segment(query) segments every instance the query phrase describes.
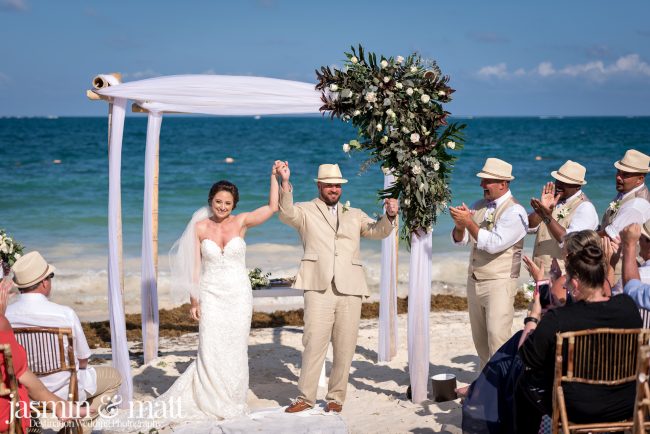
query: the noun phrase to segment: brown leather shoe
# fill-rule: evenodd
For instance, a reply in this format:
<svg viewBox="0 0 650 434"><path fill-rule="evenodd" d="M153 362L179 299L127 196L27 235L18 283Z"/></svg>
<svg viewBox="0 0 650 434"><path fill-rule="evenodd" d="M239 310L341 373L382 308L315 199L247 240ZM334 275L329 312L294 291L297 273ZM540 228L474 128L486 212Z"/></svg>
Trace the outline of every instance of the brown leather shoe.
<svg viewBox="0 0 650 434"><path fill-rule="evenodd" d="M334 401L328 401L325 410L327 412L331 412L340 413L342 410L342 404L338 403Z"/></svg>
<svg viewBox="0 0 650 434"><path fill-rule="evenodd" d="M308 403L299 397L298 399L293 400L291 404L285 409L285 412L290 413L296 413L301 412L305 410L311 409L313 406Z"/></svg>

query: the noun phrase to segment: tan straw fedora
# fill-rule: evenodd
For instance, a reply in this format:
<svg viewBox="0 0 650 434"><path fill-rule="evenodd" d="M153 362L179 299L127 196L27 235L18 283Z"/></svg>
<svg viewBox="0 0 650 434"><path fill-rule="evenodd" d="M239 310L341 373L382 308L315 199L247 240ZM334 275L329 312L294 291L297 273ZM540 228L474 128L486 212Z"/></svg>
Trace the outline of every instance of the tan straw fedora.
<svg viewBox="0 0 650 434"><path fill-rule="evenodd" d="M320 164L318 171L318 177L314 181L329 184L343 184L349 182L343 178L338 164Z"/></svg>
<svg viewBox="0 0 650 434"><path fill-rule="evenodd" d="M650 239L650 220L647 220L641 227L641 234L647 238Z"/></svg>
<svg viewBox="0 0 650 434"><path fill-rule="evenodd" d="M583 185L587 184L586 179L585 181L586 168L580 164L571 160L567 160L557 171L552 171L551 176L556 179L567 184L579 185Z"/></svg>
<svg viewBox="0 0 650 434"><path fill-rule="evenodd" d="M512 175L512 165L502 160L495 158L487 158L485 163L482 169L476 176L481 178L501 180L511 181L511 180L515 179Z"/></svg>
<svg viewBox="0 0 650 434"><path fill-rule="evenodd" d="M12 267L14 274L14 282L18 288L27 288L36 284L45 279L50 274L54 272L56 268L46 262L39 252L35 251L26 254L17 260Z"/></svg>
<svg viewBox="0 0 650 434"><path fill-rule="evenodd" d="M638 173L646 173L650 172L650 157L636 150L632 149L627 151L622 159L614 163L615 168L625 172Z"/></svg>

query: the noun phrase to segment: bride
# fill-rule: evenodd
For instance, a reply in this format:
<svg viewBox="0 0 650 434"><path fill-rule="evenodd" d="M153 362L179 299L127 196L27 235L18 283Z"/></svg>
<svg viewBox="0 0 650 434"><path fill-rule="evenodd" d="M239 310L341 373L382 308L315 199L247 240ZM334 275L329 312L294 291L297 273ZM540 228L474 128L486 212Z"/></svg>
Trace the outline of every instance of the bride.
<svg viewBox="0 0 650 434"><path fill-rule="evenodd" d="M279 192L275 164L272 169L268 204L253 211L234 214L239 198L238 188L229 181L219 181L211 187L208 197L208 206L196 211L181 237L170 250L171 284L174 292L182 291L190 296L191 306L190 315L199 322L199 341L197 358L166 392L153 401L153 408L174 408L176 413L168 418L156 416L155 421L135 421L131 415L128 425L132 427L139 422L151 424L161 427L174 422L231 419L248 414L247 399L249 373L248 366L248 342L252 312L252 293L245 262L246 245L244 239L247 229L261 224L270 218L278 209Z"/></svg>

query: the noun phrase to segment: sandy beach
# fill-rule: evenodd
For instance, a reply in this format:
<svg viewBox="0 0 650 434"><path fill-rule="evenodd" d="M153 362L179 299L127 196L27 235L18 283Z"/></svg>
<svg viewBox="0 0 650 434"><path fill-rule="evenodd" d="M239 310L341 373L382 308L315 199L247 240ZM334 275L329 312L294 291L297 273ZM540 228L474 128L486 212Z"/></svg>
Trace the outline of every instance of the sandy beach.
<svg viewBox="0 0 650 434"><path fill-rule="evenodd" d="M414 404L406 399L405 392L408 384L407 324L407 315L399 315L399 347L397 356L388 363L377 364L378 320L362 320L348 388L348 394L341 416L350 433L395 433L410 432L461 433L461 411L460 400L438 403L430 399L420 404ZM248 404L252 411L288 405L291 398L296 396L300 362L302 327L252 329L249 342L250 386ZM471 337L467 312L432 312L430 316L430 374L451 373L457 376L459 385L468 384L476 377L478 360ZM195 357L198 334L189 334L178 338L161 340L160 350L162 355L148 366L132 360L135 400L146 400L164 393ZM97 363L109 363L110 349L95 350ZM513 332L520 328L524 312L517 311L513 323ZM141 344L130 342L130 350L141 351ZM322 400L327 390L320 388L318 398ZM169 427L161 432L174 432ZM330 369L330 362L326 360L326 369Z"/></svg>

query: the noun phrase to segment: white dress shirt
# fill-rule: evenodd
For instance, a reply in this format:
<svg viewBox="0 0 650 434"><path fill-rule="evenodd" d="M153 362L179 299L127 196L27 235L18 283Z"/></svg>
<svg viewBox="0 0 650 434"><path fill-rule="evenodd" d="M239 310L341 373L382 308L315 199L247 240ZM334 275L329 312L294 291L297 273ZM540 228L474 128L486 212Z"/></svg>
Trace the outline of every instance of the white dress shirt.
<svg viewBox="0 0 650 434"><path fill-rule="evenodd" d="M491 254L499 253L511 247L526 235L528 227L528 217L524 208L519 204L515 204L503 211L498 221L493 222L495 223L491 231L484 228L479 229L477 244L477 248L485 251ZM494 201L495 205L493 210L489 209L486 212L486 217L491 214L504 202L512 196L510 190L502 196ZM460 245L466 245L469 241L469 231L465 229L463 239L457 242L453 238L453 230L451 235L453 244ZM471 206L474 211L481 201L477 201Z"/></svg>
<svg viewBox="0 0 650 434"><path fill-rule="evenodd" d="M650 202L643 198L635 198L622 205L612 222L605 229L605 231L610 238L614 239L618 236L620 231L628 225L635 223L642 225L648 220L650 220Z"/></svg>
<svg viewBox="0 0 650 434"><path fill-rule="evenodd" d="M569 225L566 229L566 234L583 230L597 230L599 223L599 216L593 204L588 201L582 201L577 207L572 217ZM571 201L583 192L579 191L565 200L559 201L556 207L560 208L566 203ZM530 228L528 232L531 233L536 233L541 224L536 227Z"/></svg>
<svg viewBox="0 0 650 434"><path fill-rule="evenodd" d="M74 310L67 306L59 305L48 300L42 293L25 293L16 297L16 301L7 307L6 316L13 328L24 327L59 327L72 329L74 350L76 358L75 362L78 369L78 359L88 359L92 354L89 347L80 322ZM39 378L46 387L62 399L68 399L68 389L70 374L65 371L44 376ZM79 387L79 401L83 401L96 392L96 373L94 368L90 367L78 371L77 375Z"/></svg>

